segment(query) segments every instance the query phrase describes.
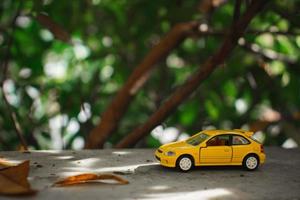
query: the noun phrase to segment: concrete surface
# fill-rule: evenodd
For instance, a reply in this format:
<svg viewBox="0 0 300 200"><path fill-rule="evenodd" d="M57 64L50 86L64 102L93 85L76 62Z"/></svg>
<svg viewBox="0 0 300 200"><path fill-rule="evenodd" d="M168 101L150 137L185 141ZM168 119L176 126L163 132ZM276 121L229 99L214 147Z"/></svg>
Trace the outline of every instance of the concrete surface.
<svg viewBox="0 0 300 200"><path fill-rule="evenodd" d="M52 200L55 199L73 200L82 199L118 199L122 200L131 199L166 199L170 200L177 199L263 199L300 199L300 149L284 149L272 147L266 149L267 159L266 164L254 172L245 171L239 167L213 167L197 168L188 173L182 173L172 169L164 168L158 165L153 155L155 149L131 149L117 150L113 149L101 150L69 151L38 151L27 154L16 152L0 152L0 156L12 160L19 161L29 159L31 162L31 168L29 180L33 188L39 190L37 195L25 198L29 200L34 199ZM51 187L54 181L66 176L86 172L113 172L120 175L131 182L127 185L113 185L101 183L60 188ZM16 199L16 197L6 197L0 196L0 199Z"/></svg>

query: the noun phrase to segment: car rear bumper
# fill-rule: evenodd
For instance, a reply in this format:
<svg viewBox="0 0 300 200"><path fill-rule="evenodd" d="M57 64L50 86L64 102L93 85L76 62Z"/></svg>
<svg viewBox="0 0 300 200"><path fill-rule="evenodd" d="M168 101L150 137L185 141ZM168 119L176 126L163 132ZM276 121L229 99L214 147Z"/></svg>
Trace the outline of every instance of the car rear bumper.
<svg viewBox="0 0 300 200"><path fill-rule="evenodd" d="M266 159L266 155L263 153L262 152L259 156L259 158L260 164L264 164Z"/></svg>
<svg viewBox="0 0 300 200"><path fill-rule="evenodd" d="M162 153L161 153L157 150L156 149L155 156L158 161L159 161L162 166L169 167L175 167L176 165L176 157L174 156L165 156L162 151Z"/></svg>

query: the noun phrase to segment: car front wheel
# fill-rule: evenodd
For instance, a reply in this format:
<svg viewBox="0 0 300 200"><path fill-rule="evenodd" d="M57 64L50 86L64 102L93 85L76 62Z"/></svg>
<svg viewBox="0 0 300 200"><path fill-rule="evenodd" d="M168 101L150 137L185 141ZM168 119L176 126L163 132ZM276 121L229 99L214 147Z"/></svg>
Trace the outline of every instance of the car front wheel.
<svg viewBox="0 0 300 200"><path fill-rule="evenodd" d="M252 171L258 168L259 164L259 160L258 160L257 156L253 155L249 155L247 156L246 156L243 162L243 164L244 168L250 171Z"/></svg>
<svg viewBox="0 0 300 200"><path fill-rule="evenodd" d="M192 158L191 158L188 156L181 156L177 161L177 168L184 172L186 172L190 170L193 166L193 162Z"/></svg>

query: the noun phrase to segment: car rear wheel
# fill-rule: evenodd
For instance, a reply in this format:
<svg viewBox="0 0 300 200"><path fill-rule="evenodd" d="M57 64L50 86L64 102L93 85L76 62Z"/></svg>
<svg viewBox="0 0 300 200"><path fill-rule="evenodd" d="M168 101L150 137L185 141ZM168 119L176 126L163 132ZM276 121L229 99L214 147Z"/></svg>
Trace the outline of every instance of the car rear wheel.
<svg viewBox="0 0 300 200"><path fill-rule="evenodd" d="M252 171L258 168L259 164L259 160L257 156L255 155L250 155L246 156L243 162L243 164L244 168L250 171Z"/></svg>
<svg viewBox="0 0 300 200"><path fill-rule="evenodd" d="M182 156L177 159L177 163L176 165L178 169L184 172L186 172L190 170L191 168L192 170L193 165L193 161L191 157L187 156Z"/></svg>

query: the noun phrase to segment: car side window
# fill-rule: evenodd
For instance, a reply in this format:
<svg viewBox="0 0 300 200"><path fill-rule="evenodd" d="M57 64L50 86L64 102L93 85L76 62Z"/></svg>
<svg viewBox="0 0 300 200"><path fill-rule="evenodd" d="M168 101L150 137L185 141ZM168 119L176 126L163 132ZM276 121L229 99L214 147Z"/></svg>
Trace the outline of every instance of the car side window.
<svg viewBox="0 0 300 200"><path fill-rule="evenodd" d="M220 136L216 136L211 139L207 142L207 146L228 146L229 144L229 135L218 135Z"/></svg>
<svg viewBox="0 0 300 200"><path fill-rule="evenodd" d="M233 135L232 138L232 145L245 145L250 143L249 140L248 140L245 138L241 136L235 135Z"/></svg>

